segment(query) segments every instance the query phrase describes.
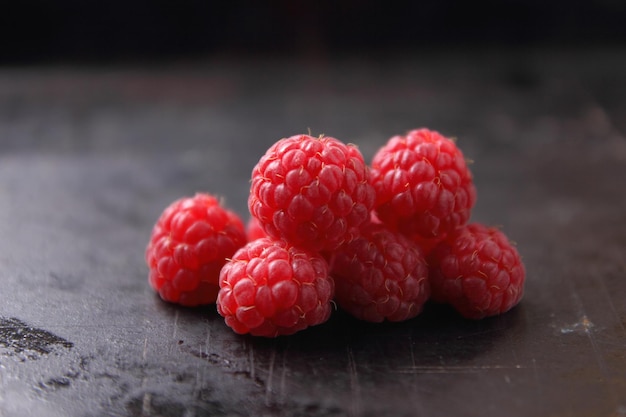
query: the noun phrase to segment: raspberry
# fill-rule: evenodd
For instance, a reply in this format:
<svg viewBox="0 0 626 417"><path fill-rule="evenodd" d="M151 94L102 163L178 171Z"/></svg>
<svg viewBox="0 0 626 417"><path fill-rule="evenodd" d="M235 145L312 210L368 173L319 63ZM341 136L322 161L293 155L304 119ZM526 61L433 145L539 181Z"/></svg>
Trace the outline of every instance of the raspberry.
<svg viewBox="0 0 626 417"><path fill-rule="evenodd" d="M361 229L361 235L340 248L335 256L331 274L336 282L336 300L338 305L356 318L372 322L393 321L403 321L416 316L420 313L430 294L428 279L428 267L418 247L401 234L392 232L382 224L371 223Z"/></svg>
<svg viewBox="0 0 626 417"><path fill-rule="evenodd" d="M291 334L311 326L323 323L331 316L331 302L334 291L334 281L328 276L328 264L319 254L294 247L283 240L273 241L268 238L261 238L249 243L237 252L223 268L220 277L220 289L217 301L218 312L225 318L225 322L237 333L243 334L248 333L258 336L272 337Z"/></svg>
<svg viewBox="0 0 626 417"><path fill-rule="evenodd" d="M198 193L194 197L178 199L164 210L154 227L146 249L145 258L150 269L149 282L152 288L157 291L163 300L187 306L196 306L215 302L219 288L218 283L219 273L227 258L246 243L243 223L236 214L221 207L217 199L209 194Z"/></svg>
<svg viewBox="0 0 626 417"><path fill-rule="evenodd" d="M409 239L420 248L426 257L432 250L435 247L445 238L446 234L443 234L434 238L425 238L420 235L413 234L415 235L409 236Z"/></svg>
<svg viewBox="0 0 626 417"><path fill-rule="evenodd" d="M419 235L412 235L408 236L411 241L420 248L422 252L425 256L441 241L445 238L445 234L434 238L425 238ZM372 211L371 213L370 222L378 224L383 224L381 220L377 216L375 211Z"/></svg>
<svg viewBox="0 0 626 417"><path fill-rule="evenodd" d="M375 200L374 190L369 181L369 171L357 146L347 145L332 137L315 138L307 135L297 135L282 139L271 146L253 169L251 189L248 204L251 214L256 217L269 237L276 239L283 239L296 246L316 251L334 250L357 233L356 229L368 219Z"/></svg>
<svg viewBox="0 0 626 417"><path fill-rule="evenodd" d="M429 257L430 273L429 279L431 284L433 300L451 305L467 318L478 319L506 312L518 303L522 297L525 277L525 268L516 249L500 230L473 223L456 230L434 248Z"/></svg>
<svg viewBox="0 0 626 417"><path fill-rule="evenodd" d="M246 235L249 242L263 237L267 237L267 235L255 217L250 217L250 218L246 226Z"/></svg>
<svg viewBox="0 0 626 417"><path fill-rule="evenodd" d="M463 154L452 140L446 138L437 132L426 129L411 130L404 136L393 136L374 156L372 162L371 178L376 191L376 200L375 207L378 217L393 230L397 230L409 236L416 235L426 239L438 237L463 225L469 220L471 210L476 200L476 193L471 173L467 167Z"/></svg>

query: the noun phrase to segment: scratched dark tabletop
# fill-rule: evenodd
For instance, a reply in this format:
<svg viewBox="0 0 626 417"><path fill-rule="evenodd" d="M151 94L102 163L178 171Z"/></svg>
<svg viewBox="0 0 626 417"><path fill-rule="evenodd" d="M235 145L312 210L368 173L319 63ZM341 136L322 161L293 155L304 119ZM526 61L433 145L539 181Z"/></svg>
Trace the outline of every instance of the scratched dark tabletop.
<svg viewBox="0 0 626 417"><path fill-rule="evenodd" d="M365 59L241 60L230 58L156 65L0 67L0 416L498 416L626 416L626 49L600 50L558 50L540 49L419 54ZM187 309L164 303L149 289L143 255L152 225L162 210L173 200L202 190L221 195L228 206L247 218L246 202L251 168L268 146L279 138L310 130L358 144L367 159L392 135L423 125L455 137L472 164L479 196L472 220L498 225L515 241L527 267L526 295L519 306L500 317L468 322L444 307L431 305L416 319L396 324L365 324L336 311L328 323L291 336L271 340L237 336L226 326L214 307Z"/></svg>

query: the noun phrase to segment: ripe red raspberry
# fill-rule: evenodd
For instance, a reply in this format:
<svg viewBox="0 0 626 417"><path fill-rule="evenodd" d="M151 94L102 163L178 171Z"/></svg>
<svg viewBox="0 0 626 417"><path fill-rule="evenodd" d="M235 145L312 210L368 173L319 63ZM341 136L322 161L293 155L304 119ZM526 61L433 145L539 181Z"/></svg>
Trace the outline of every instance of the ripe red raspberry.
<svg viewBox="0 0 626 417"><path fill-rule="evenodd" d="M317 251L334 250L356 233L356 229L368 219L375 200L374 190L369 181L369 171L357 146L347 145L332 137L315 138L307 135L297 135L282 139L271 146L253 169L251 190L248 202L250 213L256 217L269 237L276 239L284 239L293 245Z"/></svg>
<svg viewBox="0 0 626 417"><path fill-rule="evenodd" d="M218 312L225 318L226 324L236 332L242 334L249 333L256 336L274 337L291 334L311 326L323 323L330 317L334 285L333 280L328 276L328 264L319 254L294 247L282 240L274 241L267 238L261 238L249 243L237 252L223 268L220 277L220 290L217 302Z"/></svg>
<svg viewBox="0 0 626 417"><path fill-rule="evenodd" d="M250 217L246 226L246 234L248 242L264 237L268 237L264 230L262 228L258 221L255 217Z"/></svg>
<svg viewBox="0 0 626 417"><path fill-rule="evenodd" d="M525 277L525 269L517 250L500 230L479 224L470 224L451 233L446 239L433 249L429 257L430 273L429 279L431 284L433 300L450 304L465 317L475 319L496 315L507 311L517 304L522 297Z"/></svg>
<svg viewBox="0 0 626 417"><path fill-rule="evenodd" d="M196 306L215 302L219 288L218 281L220 271L227 259L246 243L243 223L236 214L220 206L219 201L211 195L198 193L194 197L178 199L164 210L154 227L145 254L146 261L150 269L149 282L152 288L157 291L163 300L187 306Z"/></svg>
<svg viewBox="0 0 626 417"><path fill-rule="evenodd" d="M356 318L372 322L381 322L386 319L390 321L403 321L417 316L421 311L430 294L427 264L419 248L403 235L391 231L382 224L372 223L361 228L361 235L340 248L335 255L331 274L335 280L336 288L336 300L338 305Z"/></svg>
<svg viewBox="0 0 626 417"><path fill-rule="evenodd" d="M409 236L409 239L421 249L424 255L425 256L429 256L428 255L432 250L435 247L445 238L446 234L441 235L433 238L425 238L420 235L413 234L415 235Z"/></svg>
<svg viewBox="0 0 626 417"><path fill-rule="evenodd" d="M376 191L376 212L381 221L391 228L410 236L418 235L426 239L434 238L451 231L467 222L476 199L476 193L471 173L467 167L463 154L452 140L446 138L437 132L426 129L411 130L404 136L393 136L374 156L372 162L371 178Z"/></svg>
<svg viewBox="0 0 626 417"><path fill-rule="evenodd" d="M414 234L407 237L420 248L425 257L427 256L434 247L445 238L445 234L434 238L425 238L419 235ZM383 224L381 220L377 216L375 211L372 211L371 213L370 222L378 224Z"/></svg>

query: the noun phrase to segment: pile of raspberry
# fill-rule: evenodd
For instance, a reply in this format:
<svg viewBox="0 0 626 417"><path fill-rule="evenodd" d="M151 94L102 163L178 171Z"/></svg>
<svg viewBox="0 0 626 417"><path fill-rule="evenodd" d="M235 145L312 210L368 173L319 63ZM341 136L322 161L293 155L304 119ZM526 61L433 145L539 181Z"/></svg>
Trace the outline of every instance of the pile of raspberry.
<svg viewBox="0 0 626 417"><path fill-rule="evenodd" d="M327 321L336 305L357 319L373 322L409 320L421 313L427 300L449 304L465 318L479 319L504 313L516 305L523 295L525 269L518 252L500 229L469 221L476 198L476 189L465 157L454 141L432 130L421 128L393 137L376 152L369 167L356 146L328 136L315 137L303 134L280 139L268 149L253 169L248 205L251 216L246 224L211 194L201 193L175 201L163 213L154 227L146 252L150 284L163 300L189 307L216 303L218 312L236 333L268 337L291 334Z"/></svg>

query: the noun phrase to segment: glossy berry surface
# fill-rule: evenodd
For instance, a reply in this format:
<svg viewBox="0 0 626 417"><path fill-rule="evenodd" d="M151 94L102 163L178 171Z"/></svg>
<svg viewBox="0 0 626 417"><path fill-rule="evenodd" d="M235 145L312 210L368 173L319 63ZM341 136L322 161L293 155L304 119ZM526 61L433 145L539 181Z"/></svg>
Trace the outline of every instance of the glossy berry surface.
<svg viewBox="0 0 626 417"><path fill-rule="evenodd" d="M379 219L393 230L397 230L409 236L418 236L422 239L431 239L439 237L463 225L469 220L472 208L476 200L476 192L471 173L468 168L463 154L453 141L432 130L424 129L411 130L405 136L394 136L373 156L371 167L371 179L376 191L376 213Z"/></svg>
<svg viewBox="0 0 626 417"><path fill-rule="evenodd" d="M328 276L328 263L317 253L297 248L281 240L275 241L265 238L260 238L249 243L237 252L229 262L223 267L220 278L220 289L217 302L218 313L225 318L225 323L237 333L244 334L249 333L256 336L274 337L291 334L311 326L323 323L330 317L334 286L333 280Z"/></svg>
<svg viewBox="0 0 626 417"><path fill-rule="evenodd" d="M433 249L429 256L430 274L429 279L431 284L433 300L451 305L467 318L478 319L503 313L509 310L521 300L524 291L525 269L517 250L500 230L473 223L459 229L452 233L443 241Z"/></svg>
<svg viewBox="0 0 626 417"><path fill-rule="evenodd" d="M252 181L248 204L250 211L270 238L283 239L296 246L317 251L333 250L354 236L358 227L369 219L369 213L373 206L375 198L374 190L369 181L369 171L358 148L331 137L314 137L307 135L298 135L280 140L270 147L254 168L252 174Z"/></svg>
<svg viewBox="0 0 626 417"><path fill-rule="evenodd" d="M427 265L421 251L407 238L397 232L393 232L381 224L372 223L362 228L360 236L340 248L335 254L331 272L336 284L336 300L339 306L358 319L372 322L393 321L403 321L417 316L421 311L430 294Z"/></svg>
<svg viewBox="0 0 626 417"><path fill-rule="evenodd" d="M233 212L223 208L214 196L200 193L192 197L179 199L166 208L154 226L145 254L145 259L149 269L149 283L163 300L187 306L196 306L215 302L219 288L218 282L220 271L227 259L246 243L244 227L240 218Z"/></svg>

